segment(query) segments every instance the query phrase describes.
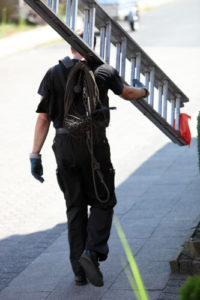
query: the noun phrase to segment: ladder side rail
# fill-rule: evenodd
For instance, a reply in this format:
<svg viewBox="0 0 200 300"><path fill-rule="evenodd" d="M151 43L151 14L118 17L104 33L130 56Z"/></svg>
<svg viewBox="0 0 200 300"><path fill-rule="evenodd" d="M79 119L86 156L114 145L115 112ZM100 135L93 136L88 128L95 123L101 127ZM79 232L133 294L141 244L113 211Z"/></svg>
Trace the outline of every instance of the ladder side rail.
<svg viewBox="0 0 200 300"><path fill-rule="evenodd" d="M145 100L140 99L140 100L133 101L135 100L130 101L133 105L137 107L147 118L151 121L166 135L175 143L181 146L184 146L188 144L181 138L179 131L170 125L165 121L165 119L155 112L151 106L147 104Z"/></svg>
<svg viewBox="0 0 200 300"><path fill-rule="evenodd" d="M144 75L147 68L150 66L155 68L155 86L157 89L161 81L166 80L168 81L169 88L168 91L170 97L172 97L176 93L181 95L181 107L185 105L182 104L189 101L185 94L175 85L175 84L159 67L140 47L129 35L121 26L106 13L100 5L93 0L81 0L80 2L79 0L80 6L80 7L84 7L84 5L89 5L91 2L96 4L96 26L99 30L102 25L102 24L109 21L112 23L112 29L111 42L115 45L118 41L119 31L121 36L126 37L127 41L127 51L126 49L127 57L130 61L134 53L140 52L142 56L141 71L142 74Z"/></svg>

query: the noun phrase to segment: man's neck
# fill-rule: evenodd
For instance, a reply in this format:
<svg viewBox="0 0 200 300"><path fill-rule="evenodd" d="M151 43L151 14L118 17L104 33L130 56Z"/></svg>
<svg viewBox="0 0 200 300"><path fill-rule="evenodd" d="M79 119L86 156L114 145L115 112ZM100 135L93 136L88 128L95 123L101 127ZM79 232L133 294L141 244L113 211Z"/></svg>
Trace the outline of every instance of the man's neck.
<svg viewBox="0 0 200 300"><path fill-rule="evenodd" d="M74 53L73 55L73 59L81 60L85 60L83 59L85 58L78 53Z"/></svg>

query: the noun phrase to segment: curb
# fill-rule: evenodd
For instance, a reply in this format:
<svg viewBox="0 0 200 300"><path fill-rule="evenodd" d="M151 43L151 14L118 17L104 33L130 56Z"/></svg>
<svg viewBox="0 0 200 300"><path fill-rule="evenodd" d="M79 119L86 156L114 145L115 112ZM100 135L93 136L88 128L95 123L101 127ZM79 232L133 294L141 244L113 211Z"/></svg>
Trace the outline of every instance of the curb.
<svg viewBox="0 0 200 300"><path fill-rule="evenodd" d="M198 226L199 228L200 224L200 217L198 217L193 223L189 233L184 243L184 245L177 249L177 250L173 256L169 263L170 265L171 273L187 274L190 275L200 274L200 251L199 247L195 247L195 245L199 246L200 240L199 241L195 241L191 238L195 233Z"/></svg>

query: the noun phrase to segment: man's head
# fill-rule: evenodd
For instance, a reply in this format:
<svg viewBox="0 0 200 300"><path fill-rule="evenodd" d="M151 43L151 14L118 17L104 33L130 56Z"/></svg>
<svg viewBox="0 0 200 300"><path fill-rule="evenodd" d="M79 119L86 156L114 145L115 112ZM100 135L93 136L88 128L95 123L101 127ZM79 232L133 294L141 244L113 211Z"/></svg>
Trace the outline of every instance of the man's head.
<svg viewBox="0 0 200 300"><path fill-rule="evenodd" d="M74 58L79 59L80 59L80 60L84 58L81 54L80 54L72 47L71 46L71 51ZM83 31L82 29L78 29L77 31L76 29L76 33L79 37L83 38ZM94 45L93 49L95 49L96 45L96 37L94 34Z"/></svg>

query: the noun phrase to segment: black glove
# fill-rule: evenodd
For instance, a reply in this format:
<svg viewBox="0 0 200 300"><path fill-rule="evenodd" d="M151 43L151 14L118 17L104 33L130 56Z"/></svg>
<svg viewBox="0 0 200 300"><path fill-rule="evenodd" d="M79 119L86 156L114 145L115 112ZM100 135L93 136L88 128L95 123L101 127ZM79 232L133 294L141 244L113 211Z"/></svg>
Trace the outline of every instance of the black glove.
<svg viewBox="0 0 200 300"><path fill-rule="evenodd" d="M44 182L44 180L42 176L43 174L43 169L42 165L41 156L40 154L30 154L31 171L32 175L38 180L42 183Z"/></svg>
<svg viewBox="0 0 200 300"><path fill-rule="evenodd" d="M146 88L144 84L137 79L133 79L132 82L133 86L135 87L139 87L143 88L146 92L145 96L142 98L145 98L149 96L149 92L147 88Z"/></svg>

